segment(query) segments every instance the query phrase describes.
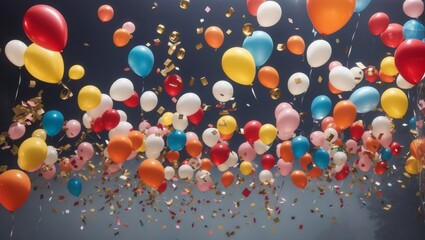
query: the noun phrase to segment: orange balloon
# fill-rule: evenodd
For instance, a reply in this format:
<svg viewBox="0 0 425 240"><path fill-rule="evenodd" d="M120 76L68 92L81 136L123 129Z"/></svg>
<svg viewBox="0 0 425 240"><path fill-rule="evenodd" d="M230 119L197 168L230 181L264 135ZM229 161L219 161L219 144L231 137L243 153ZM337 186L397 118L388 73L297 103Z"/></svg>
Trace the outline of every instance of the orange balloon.
<svg viewBox="0 0 425 240"><path fill-rule="evenodd" d="M234 180L234 174L232 172L228 171L226 171L226 172L222 174L221 181L223 185L223 186L227 187L232 185Z"/></svg>
<svg viewBox="0 0 425 240"><path fill-rule="evenodd" d="M333 144L337 146L342 146L342 142L343 143L341 138L339 137L338 137Z"/></svg>
<svg viewBox="0 0 425 240"><path fill-rule="evenodd" d="M270 66L265 66L261 68L258 73L258 79L261 84L265 87L270 89L274 89L275 88L279 85L279 74L276 69Z"/></svg>
<svg viewBox="0 0 425 240"><path fill-rule="evenodd" d="M342 93L342 91L336 88L329 82L328 81L328 85L329 91L333 94L338 94Z"/></svg>
<svg viewBox="0 0 425 240"><path fill-rule="evenodd" d="M172 163L177 162L180 156L180 153L177 151L168 151L167 154L167 158L170 163Z"/></svg>
<svg viewBox="0 0 425 240"><path fill-rule="evenodd" d="M8 170L0 175L0 204L4 206L7 210L12 212L18 209L24 205L30 193L31 189L31 182L28 176L25 172L18 170L14 169L12 170Z"/></svg>
<svg viewBox="0 0 425 240"><path fill-rule="evenodd" d="M228 140L232 138L234 134L234 132L233 132L229 134L224 134L220 133L220 138L223 140Z"/></svg>
<svg viewBox="0 0 425 240"><path fill-rule="evenodd" d="M99 7L98 12L98 17L102 22L106 22L110 21L113 17L114 16L114 12L113 8L109 5L103 5Z"/></svg>
<svg viewBox="0 0 425 240"><path fill-rule="evenodd" d="M158 188L162 183L164 179L165 174L163 165L157 160L153 159L145 159L139 166L137 171L140 180L147 185L153 188Z"/></svg>
<svg viewBox="0 0 425 240"><path fill-rule="evenodd" d="M290 52L296 55L301 55L304 53L305 49L305 43L302 37L297 35L294 35L290 37L287 42L287 47Z"/></svg>
<svg viewBox="0 0 425 240"><path fill-rule="evenodd" d="M118 29L114 32L113 39L114 44L118 47L122 47L126 45L127 45L130 40L131 36L129 32L126 30L122 28L120 29Z"/></svg>
<svg viewBox="0 0 425 240"><path fill-rule="evenodd" d="M204 158L201 160L201 164L200 169L208 171L210 171L213 165L211 161L209 161L211 160L207 158Z"/></svg>
<svg viewBox="0 0 425 240"><path fill-rule="evenodd" d="M306 171L309 168L311 168L310 164L313 164L313 160L311 155L310 153L306 153L306 154L302 156L299 160L300 160L300 164L302 168L302 169Z"/></svg>
<svg viewBox="0 0 425 240"><path fill-rule="evenodd" d="M135 151L137 150L143 145L144 137L143 133L139 132L141 131L134 130L130 132L127 137L129 138L132 144L132 148L134 152Z"/></svg>
<svg viewBox="0 0 425 240"><path fill-rule="evenodd" d="M303 189L304 188L306 187L308 181L307 176L305 172L298 170L296 170L292 172L290 176L291 180L295 186L296 186Z"/></svg>
<svg viewBox="0 0 425 240"><path fill-rule="evenodd" d="M306 4L307 8L308 15L315 29L320 33L324 35L328 35L334 33L342 28L350 19L353 13L355 8L356 0L307 0Z"/></svg>
<svg viewBox="0 0 425 240"><path fill-rule="evenodd" d="M195 139L190 139L186 144L186 150L188 154L192 157L196 157L200 155L202 151L202 144L199 140Z"/></svg>
<svg viewBox="0 0 425 240"><path fill-rule="evenodd" d="M294 156L292 152L291 143L291 141L287 140L289 141L286 141L282 142L280 149L281 158L286 162L292 162L294 158Z"/></svg>
<svg viewBox="0 0 425 240"><path fill-rule="evenodd" d="M355 105L351 102L348 100L344 100L337 103L334 108L333 113L334 122L335 122L339 129L343 130L348 128L353 123L356 118L356 114L357 114Z"/></svg>
<svg viewBox="0 0 425 240"><path fill-rule="evenodd" d="M396 77L397 76L392 76L386 75L381 71L383 70L379 70L379 78L384 82L391 83L395 81Z"/></svg>
<svg viewBox="0 0 425 240"><path fill-rule="evenodd" d="M380 142L379 139L376 138L372 136L371 136L366 139L365 148L371 152L374 153L378 150L380 146Z"/></svg>
<svg viewBox="0 0 425 240"><path fill-rule="evenodd" d="M331 128L335 129L339 134L340 130L336 124L337 123L332 122L332 123L327 124L326 129Z"/></svg>
<svg viewBox="0 0 425 240"><path fill-rule="evenodd" d="M247 3L246 3L248 11L251 15L255 17L256 15L257 17L257 12L260 5L264 2L266 1L264 0L247 0Z"/></svg>
<svg viewBox="0 0 425 240"><path fill-rule="evenodd" d="M125 161L129 157L133 150L132 145L132 143L128 137L122 136L115 136L110 140L107 148L109 157L114 163L121 163Z"/></svg>
<svg viewBox="0 0 425 240"><path fill-rule="evenodd" d="M418 159L423 159L423 158L425 155L425 140L423 139L416 139L412 141L410 145L410 150L411 154L414 158L420 160Z"/></svg>
<svg viewBox="0 0 425 240"><path fill-rule="evenodd" d="M308 176L308 177L312 178L316 178L321 176L323 173L322 169L321 169L316 166L314 166L310 171L309 170L307 174Z"/></svg>
<svg viewBox="0 0 425 240"><path fill-rule="evenodd" d="M69 159L67 158L65 159L61 161L60 160L59 166L62 172L63 171L68 172L72 171L72 166Z"/></svg>
<svg viewBox="0 0 425 240"><path fill-rule="evenodd" d="M217 49L223 44L224 40L224 34L222 30L218 27L214 26L209 26L204 33L204 36L207 43L210 47Z"/></svg>
<svg viewBox="0 0 425 240"><path fill-rule="evenodd" d="M334 118L330 116L328 116L324 118L321 122L321 127L322 131L325 131L328 127L329 126L334 126L329 124L334 123ZM335 130L339 131L336 129L335 129Z"/></svg>

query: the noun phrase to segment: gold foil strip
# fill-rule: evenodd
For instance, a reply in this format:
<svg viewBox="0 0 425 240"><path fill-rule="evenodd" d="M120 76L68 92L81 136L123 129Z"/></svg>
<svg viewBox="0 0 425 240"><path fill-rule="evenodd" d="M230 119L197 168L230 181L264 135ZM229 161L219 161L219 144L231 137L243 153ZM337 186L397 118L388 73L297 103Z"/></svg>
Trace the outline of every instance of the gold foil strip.
<svg viewBox="0 0 425 240"><path fill-rule="evenodd" d="M181 0L180 3L180 8L185 10L189 8L190 4L190 0Z"/></svg>
<svg viewBox="0 0 425 240"><path fill-rule="evenodd" d="M232 16L234 12L234 8L233 7L229 7L231 8L228 8L225 14L225 16L229 18L230 17Z"/></svg>
<svg viewBox="0 0 425 240"><path fill-rule="evenodd" d="M164 107L160 106L157 111L158 114L162 115L164 113L165 109Z"/></svg>
<svg viewBox="0 0 425 240"><path fill-rule="evenodd" d="M196 45L196 50L199 50L203 48L203 47L202 43L200 43Z"/></svg>
<svg viewBox="0 0 425 240"><path fill-rule="evenodd" d="M227 35L230 35L232 32L231 28L230 30L229 28L226 32Z"/></svg>
<svg viewBox="0 0 425 240"><path fill-rule="evenodd" d="M279 99L281 96L281 90L279 88L275 88L271 90L270 90L269 94L270 93L272 99L275 100Z"/></svg>
<svg viewBox="0 0 425 240"><path fill-rule="evenodd" d="M63 87L60 94L60 98L63 100L66 100L73 96L73 94L71 90L63 83L61 82L62 87Z"/></svg>
<svg viewBox="0 0 425 240"><path fill-rule="evenodd" d="M193 77L191 77L188 84L191 88L192 87L195 81L195 78Z"/></svg>
<svg viewBox="0 0 425 240"><path fill-rule="evenodd" d="M196 29L197 34L202 34L204 30L203 27L200 27Z"/></svg>
<svg viewBox="0 0 425 240"><path fill-rule="evenodd" d="M30 88L34 88L36 85L36 81L32 80L30 80L28 87Z"/></svg>
<svg viewBox="0 0 425 240"><path fill-rule="evenodd" d="M165 30L165 26L161 24L158 25L156 30L158 34L163 34Z"/></svg>
<svg viewBox="0 0 425 240"><path fill-rule="evenodd" d="M180 33L176 31L173 31L169 36L169 40L174 43L180 41Z"/></svg>
<svg viewBox="0 0 425 240"><path fill-rule="evenodd" d="M182 60L185 56L186 51L185 50L184 48L179 48L179 49L176 55L179 60Z"/></svg>
<svg viewBox="0 0 425 240"><path fill-rule="evenodd" d="M202 86L207 86L208 85L208 81L207 81L206 77L201 77L200 82L201 80Z"/></svg>
<svg viewBox="0 0 425 240"><path fill-rule="evenodd" d="M251 23L245 23L242 28L242 31L245 36L251 36L254 30L254 29Z"/></svg>
<svg viewBox="0 0 425 240"><path fill-rule="evenodd" d="M283 43L279 43L276 48L277 51L284 51L286 49L286 45Z"/></svg>

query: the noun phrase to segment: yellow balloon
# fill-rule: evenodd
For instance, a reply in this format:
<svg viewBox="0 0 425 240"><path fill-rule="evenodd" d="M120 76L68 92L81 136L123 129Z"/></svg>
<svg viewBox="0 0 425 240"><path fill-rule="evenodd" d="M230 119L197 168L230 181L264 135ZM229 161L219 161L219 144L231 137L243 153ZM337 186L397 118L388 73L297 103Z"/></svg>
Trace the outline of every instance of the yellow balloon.
<svg viewBox="0 0 425 240"><path fill-rule="evenodd" d="M33 42L26 50L24 54L24 63L26 68L31 75L41 81L54 84L58 83L62 80L64 73L64 64L63 60L62 55L58 52L51 51L41 47L34 43Z"/></svg>
<svg viewBox="0 0 425 240"><path fill-rule="evenodd" d="M166 126L168 126L172 124L172 119L174 114L170 112L167 112L163 114L161 120L162 118L162 123Z"/></svg>
<svg viewBox="0 0 425 240"><path fill-rule="evenodd" d="M381 99L381 104L383 109L386 113L388 115L391 117L396 118L402 118L405 114L407 112L408 106L408 99L405 93L401 90L397 88L389 88L382 94Z"/></svg>
<svg viewBox="0 0 425 240"><path fill-rule="evenodd" d="M232 80L242 85L250 85L253 81L255 77L256 71L254 59L250 52L244 48L238 47L234 47L229 49L223 54L222 59L222 68L226 75Z"/></svg>
<svg viewBox="0 0 425 240"><path fill-rule="evenodd" d="M243 161L240 165L240 172L244 175L246 176L247 175L251 174L253 167L252 168L252 163L247 161Z"/></svg>
<svg viewBox="0 0 425 240"><path fill-rule="evenodd" d="M270 124L265 124L260 128L259 133L259 137L261 141L262 142L267 145L270 145L275 139L277 135L277 130L274 125Z"/></svg>
<svg viewBox="0 0 425 240"><path fill-rule="evenodd" d="M27 139L20 145L18 152L18 165L19 165L21 169L28 171L37 167L41 164L42 164L47 155L47 144L40 138L36 137L32 137Z"/></svg>
<svg viewBox="0 0 425 240"><path fill-rule="evenodd" d="M47 136L45 130L43 129L37 129L32 133L32 137L36 137L42 139L44 141L45 141Z"/></svg>
<svg viewBox="0 0 425 240"><path fill-rule="evenodd" d="M146 148L145 150L145 141L146 143L145 139L142 144L137 151L139 152L143 152L141 153L145 152Z"/></svg>
<svg viewBox="0 0 425 240"><path fill-rule="evenodd" d="M218 131L222 134L230 134L237 130L237 123L235 118L229 115L225 115L218 119L217 123L217 127Z"/></svg>
<svg viewBox="0 0 425 240"><path fill-rule="evenodd" d="M78 105L82 111L87 111L96 107L100 104L101 100L101 93L99 89L95 86L91 85L87 85L82 88L79 92L78 97Z"/></svg>
<svg viewBox="0 0 425 240"><path fill-rule="evenodd" d="M414 175L419 174L422 168L421 169L420 163L417 159L412 156L410 156L406 161L405 165L405 169L409 174L413 174Z"/></svg>
<svg viewBox="0 0 425 240"><path fill-rule="evenodd" d="M80 65L74 65L69 69L68 74L69 78L72 80L79 80L83 77L85 73L85 69Z"/></svg>
<svg viewBox="0 0 425 240"><path fill-rule="evenodd" d="M391 76L396 76L398 73L398 71L395 65L395 62L394 57L390 56L383 58L380 65L381 70L384 75Z"/></svg>

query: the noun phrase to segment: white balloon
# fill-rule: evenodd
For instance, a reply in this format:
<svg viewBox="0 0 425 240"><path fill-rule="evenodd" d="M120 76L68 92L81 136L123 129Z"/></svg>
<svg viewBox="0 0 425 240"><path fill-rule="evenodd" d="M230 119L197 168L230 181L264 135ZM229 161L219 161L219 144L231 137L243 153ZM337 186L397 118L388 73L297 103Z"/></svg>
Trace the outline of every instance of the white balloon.
<svg viewBox="0 0 425 240"><path fill-rule="evenodd" d="M123 136L127 136L133 128L133 127L130 123L122 121L123 122L119 122L119 124L114 128L109 131L108 135L109 139L111 139L115 136L119 136L119 135Z"/></svg>
<svg viewBox="0 0 425 240"><path fill-rule="evenodd" d="M254 142L254 148L255 152L259 155L261 155L268 151L270 147L271 146L265 145L267 144L262 143L260 139L259 139Z"/></svg>
<svg viewBox="0 0 425 240"><path fill-rule="evenodd" d="M55 164L58 159L58 153L55 147L51 146L48 146L47 149L47 154L45 160L44 158L44 163L48 165L52 165Z"/></svg>
<svg viewBox="0 0 425 240"><path fill-rule="evenodd" d="M273 1L265 1L258 7L257 14L257 20L260 26L265 27L270 27L278 23L281 18L282 14L282 10L280 6L277 2Z"/></svg>
<svg viewBox="0 0 425 240"><path fill-rule="evenodd" d="M152 134L148 136L145 141L145 147L146 151L150 151L153 153L160 153L163 149L165 145L165 143L162 137L158 136L154 135L156 134Z"/></svg>
<svg viewBox="0 0 425 240"><path fill-rule="evenodd" d="M26 44L19 40L11 40L6 44L5 48L5 52L6 56L11 63L18 67L22 67L24 64L24 54L27 48Z"/></svg>
<svg viewBox="0 0 425 240"><path fill-rule="evenodd" d="M224 163L217 166L217 167L220 172L224 172L228 170L229 168L230 167L226 164Z"/></svg>
<svg viewBox="0 0 425 240"><path fill-rule="evenodd" d="M230 101L233 96L234 91L233 87L229 82L222 80L217 82L213 85L212 91L213 95L217 101L224 102Z"/></svg>
<svg viewBox="0 0 425 240"><path fill-rule="evenodd" d="M130 98L134 92L134 88L133 84L129 79L125 78L119 78L111 85L110 90L110 95L113 100L118 101L124 101Z"/></svg>
<svg viewBox="0 0 425 240"><path fill-rule="evenodd" d="M188 164L195 170L199 169L201 165L201 159L197 157L192 157L194 158L190 158L188 161Z"/></svg>
<svg viewBox="0 0 425 240"><path fill-rule="evenodd" d="M333 161L335 164L339 166L344 164L347 161L347 157L346 153L339 151L340 152L336 152L333 156Z"/></svg>
<svg viewBox="0 0 425 240"><path fill-rule="evenodd" d="M187 143L189 140L199 140L199 138L196 133L189 131L190 132L186 132Z"/></svg>
<svg viewBox="0 0 425 240"><path fill-rule="evenodd" d="M123 111L121 110L117 110L118 114L119 112L120 117L120 121L127 121L127 114Z"/></svg>
<svg viewBox="0 0 425 240"><path fill-rule="evenodd" d="M170 166L166 166L164 169L165 176L163 177L167 180L169 180L173 178L175 174L175 170Z"/></svg>
<svg viewBox="0 0 425 240"><path fill-rule="evenodd" d="M181 165L178 170L178 174L181 179L188 180L192 179L194 172L194 171L190 165L184 164L186 165Z"/></svg>
<svg viewBox="0 0 425 240"><path fill-rule="evenodd" d="M178 113L174 113L173 117L172 118L172 124L175 129L184 131L187 127L189 123L188 124L188 120L186 116Z"/></svg>
<svg viewBox="0 0 425 240"><path fill-rule="evenodd" d="M360 83L363 79L364 77L364 73L362 69L358 67L353 67L349 70L352 72L355 82L356 85Z"/></svg>
<svg viewBox="0 0 425 240"><path fill-rule="evenodd" d="M294 96L302 94L306 92L308 88L310 83L309 78L306 74L299 72L292 74L287 83L288 89L293 96L294 94Z"/></svg>
<svg viewBox="0 0 425 240"><path fill-rule="evenodd" d="M188 116L192 115L198 111L201 106L201 100L197 94L193 93L186 93L179 98L176 104L176 109L178 113Z"/></svg>
<svg viewBox="0 0 425 240"><path fill-rule="evenodd" d="M408 89L410 89L414 87L415 85L412 84L407 81L403 78L401 74L399 74L396 79L396 83L399 88L407 90Z"/></svg>
<svg viewBox="0 0 425 240"><path fill-rule="evenodd" d="M326 141L324 142L328 142L332 143L336 141L338 137L338 132L333 128L328 128L324 130L325 139Z"/></svg>
<svg viewBox="0 0 425 240"><path fill-rule="evenodd" d="M148 112L152 111L157 105L158 103L158 98L156 94L152 91L146 91L141 95L140 100L141 107L143 111Z"/></svg>
<svg viewBox="0 0 425 240"><path fill-rule="evenodd" d="M377 138L381 138L383 134L389 134L391 131L391 121L387 118L384 116L379 116L375 118L374 119L371 124L372 128L372 135Z"/></svg>
<svg viewBox="0 0 425 240"><path fill-rule="evenodd" d="M235 166L238 162L238 156L236 152L232 151L229 155L228 159L226 160L224 164L228 166L229 168Z"/></svg>
<svg viewBox="0 0 425 240"><path fill-rule="evenodd" d="M214 146L220 139L220 135L217 129L215 128L208 128L203 132L202 137L202 139L205 144L210 147Z"/></svg>
<svg viewBox="0 0 425 240"><path fill-rule="evenodd" d="M82 120L83 124L87 129L91 129L92 118L87 114L89 113L85 113L83 116Z"/></svg>
<svg viewBox="0 0 425 240"><path fill-rule="evenodd" d="M311 43L307 49L307 60L310 66L313 68L319 67L325 64L330 58L332 53L332 49L330 44L327 41L323 40L315 40L315 41Z"/></svg>
<svg viewBox="0 0 425 240"><path fill-rule="evenodd" d="M424 2L421 0L405 0L405 2L403 4L403 12L408 16L412 18L417 18L423 14L424 10Z"/></svg>
<svg viewBox="0 0 425 240"><path fill-rule="evenodd" d="M112 98L108 95L106 94L102 94L101 97L101 101L99 105L95 108L87 111L87 114L93 119L98 118L96 117L101 117L104 112L109 109L112 109L113 107L113 102Z"/></svg>
<svg viewBox="0 0 425 240"><path fill-rule="evenodd" d="M198 172L197 170L195 177L196 177L196 181L200 183L212 182L212 180L210 172L205 170L199 170Z"/></svg>
<svg viewBox="0 0 425 240"><path fill-rule="evenodd" d="M344 91L351 91L356 85L355 79L351 71L347 68L343 66L337 66L332 69L329 74L329 80L333 87L334 87L339 90Z"/></svg>
<svg viewBox="0 0 425 240"><path fill-rule="evenodd" d="M158 152L150 150L146 150L146 157L152 159L157 159L161 154L161 152Z"/></svg>
<svg viewBox="0 0 425 240"><path fill-rule="evenodd" d="M270 184L272 182L273 178L273 173L272 175L271 171L267 170L262 170L259 175L259 177L260 181L264 184Z"/></svg>

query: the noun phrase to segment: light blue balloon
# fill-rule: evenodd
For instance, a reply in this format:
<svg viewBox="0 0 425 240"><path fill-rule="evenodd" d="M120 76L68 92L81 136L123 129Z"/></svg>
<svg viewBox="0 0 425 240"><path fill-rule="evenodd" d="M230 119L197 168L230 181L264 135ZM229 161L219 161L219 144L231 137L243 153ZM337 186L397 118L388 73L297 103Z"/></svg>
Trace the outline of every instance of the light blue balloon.
<svg viewBox="0 0 425 240"><path fill-rule="evenodd" d="M407 21L403 26L402 30L403 32L403 36L405 40L410 39L416 39L421 40L425 38L425 28L423 24L417 20L412 19L412 20Z"/></svg>
<svg viewBox="0 0 425 240"><path fill-rule="evenodd" d="M254 31L252 35L245 38L244 42L243 43L243 48L244 48L250 52L254 59L255 63L257 67L261 66L268 60L272 53L273 49L273 41L269 34L263 31Z"/></svg>
<svg viewBox="0 0 425 240"><path fill-rule="evenodd" d="M167 144L169 148L173 151L180 151L185 146L187 139L185 132L181 130L175 130L170 132L167 138Z"/></svg>
<svg viewBox="0 0 425 240"><path fill-rule="evenodd" d="M371 0L356 0L356 3L354 12L359 13L361 12L370 4Z"/></svg>
<svg viewBox="0 0 425 240"><path fill-rule="evenodd" d="M329 153L325 150L321 148L320 148L314 152L313 155L313 160L317 167L324 170L325 169L328 167L330 161L330 157Z"/></svg>
<svg viewBox="0 0 425 240"><path fill-rule="evenodd" d="M316 97L315 97L311 104L311 110L312 116L316 119L320 120L327 116L330 112L332 108L332 103L329 97L328 97L324 95L320 95Z"/></svg>
<svg viewBox="0 0 425 240"><path fill-rule="evenodd" d="M302 156L306 154L309 149L310 145L309 141L306 137L302 136L298 136L294 138L293 138L291 142L291 149L294 156L297 159L301 158Z"/></svg>
<svg viewBox="0 0 425 240"><path fill-rule="evenodd" d="M138 75L142 77L144 77L148 75L151 71L153 67L154 61L154 56L152 52L148 47L141 45L134 47L130 52L128 56L128 62L131 69Z"/></svg>
<svg viewBox="0 0 425 240"><path fill-rule="evenodd" d="M73 195L77 197L81 194L82 190L82 183L80 179L78 178L72 178L68 181L67 185L69 192Z"/></svg>
<svg viewBox="0 0 425 240"><path fill-rule="evenodd" d="M54 110L52 110L45 113L42 119L42 124L43 128L48 136L54 136L58 134L62 129L64 122L64 117L61 112Z"/></svg>
<svg viewBox="0 0 425 240"><path fill-rule="evenodd" d="M410 119L408 124L410 129L414 131L418 130L417 129L416 121L416 117L414 116L412 117L410 118L412 119Z"/></svg>
<svg viewBox="0 0 425 240"><path fill-rule="evenodd" d="M371 111L377 107L379 103L380 99L380 95L378 91L374 88L369 86L365 86L358 89L352 93L349 99L356 107L358 113L366 113Z"/></svg>
<svg viewBox="0 0 425 240"><path fill-rule="evenodd" d="M392 154L390 149L388 148L383 148L381 152L381 160L386 161L387 161L391 158Z"/></svg>

